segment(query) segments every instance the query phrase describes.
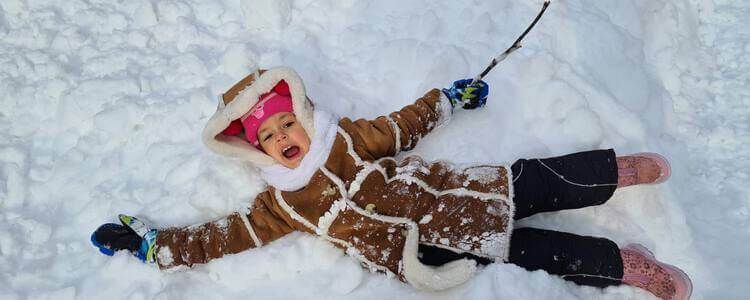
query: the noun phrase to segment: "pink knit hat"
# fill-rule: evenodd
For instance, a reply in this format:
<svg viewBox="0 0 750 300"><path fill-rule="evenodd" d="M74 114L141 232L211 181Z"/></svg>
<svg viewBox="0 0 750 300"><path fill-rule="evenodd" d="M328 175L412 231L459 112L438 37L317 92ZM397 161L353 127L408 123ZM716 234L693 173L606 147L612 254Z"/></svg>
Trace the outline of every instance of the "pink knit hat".
<svg viewBox="0 0 750 300"><path fill-rule="evenodd" d="M240 125L244 128L246 140L262 151L257 135L257 131L266 119L279 112L293 112L292 101L288 85L284 80L280 80L270 92L262 94L259 98L259 101L242 116L237 120L233 121L230 125L223 133L233 135L239 134Z"/></svg>

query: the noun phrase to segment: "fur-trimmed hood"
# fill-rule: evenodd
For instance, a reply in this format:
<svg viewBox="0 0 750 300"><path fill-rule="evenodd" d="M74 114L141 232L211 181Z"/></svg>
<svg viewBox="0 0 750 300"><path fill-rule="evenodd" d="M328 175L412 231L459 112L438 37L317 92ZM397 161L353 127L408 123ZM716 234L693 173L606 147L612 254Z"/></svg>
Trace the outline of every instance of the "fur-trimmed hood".
<svg viewBox="0 0 750 300"><path fill-rule="evenodd" d="M202 134L202 140L209 149L221 155L237 158L250 163L257 167L268 167L276 164L274 159L247 142L243 136L230 136L222 133L234 120L238 119L250 109L258 100L259 96L271 90L279 81L284 80L288 85L292 100L293 111L297 119L311 138L315 137L314 115L312 102L307 98L305 88L301 78L293 69L285 67L279 67L266 70L257 70L232 86L227 92L221 95L217 110L207 123Z"/></svg>

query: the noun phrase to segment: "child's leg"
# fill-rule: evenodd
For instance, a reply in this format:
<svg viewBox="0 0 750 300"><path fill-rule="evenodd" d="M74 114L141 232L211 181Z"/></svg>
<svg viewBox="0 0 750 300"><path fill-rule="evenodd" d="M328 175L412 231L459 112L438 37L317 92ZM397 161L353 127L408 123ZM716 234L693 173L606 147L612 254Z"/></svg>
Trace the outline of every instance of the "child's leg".
<svg viewBox="0 0 750 300"><path fill-rule="evenodd" d="M608 239L583 236L568 233L532 228L520 228L514 230L511 239L510 254L507 261L531 271L542 269L551 274L558 275L567 280L583 285L602 287L622 284L623 266L620 250L616 244Z"/></svg>
<svg viewBox="0 0 750 300"><path fill-rule="evenodd" d="M520 228L513 231L508 261L531 271L540 269L581 285L601 287L623 284L635 286L646 290L662 299L689 299L692 291L692 284L688 276L679 268L660 262L654 258L650 251L638 245L630 245L621 249L613 242L607 239L533 228Z"/></svg>
<svg viewBox="0 0 750 300"><path fill-rule="evenodd" d="M512 165L514 196L514 202L516 209L514 219L520 219L541 212L545 212L572 209L602 204L610 198L618 184L618 168L614 150L596 150L543 159L520 159Z"/></svg>

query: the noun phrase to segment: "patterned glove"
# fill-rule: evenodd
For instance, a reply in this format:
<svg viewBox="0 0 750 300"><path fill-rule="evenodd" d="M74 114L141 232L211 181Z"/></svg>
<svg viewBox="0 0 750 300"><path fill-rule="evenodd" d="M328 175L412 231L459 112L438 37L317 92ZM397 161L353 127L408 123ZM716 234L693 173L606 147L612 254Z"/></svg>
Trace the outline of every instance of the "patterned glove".
<svg viewBox="0 0 750 300"><path fill-rule="evenodd" d="M153 250L156 243L157 229L151 229L145 224L136 218L131 216L120 214L119 218L122 225L113 223L102 224L91 236L91 241L103 254L111 256L117 251L122 250L127 250L141 260L147 263L155 263Z"/></svg>
<svg viewBox="0 0 750 300"><path fill-rule="evenodd" d="M487 83L481 80L470 86L472 79L463 79L455 81L451 87L442 89L442 91L450 100L453 107L459 106L465 109L473 109L484 106L486 103L489 87Z"/></svg>

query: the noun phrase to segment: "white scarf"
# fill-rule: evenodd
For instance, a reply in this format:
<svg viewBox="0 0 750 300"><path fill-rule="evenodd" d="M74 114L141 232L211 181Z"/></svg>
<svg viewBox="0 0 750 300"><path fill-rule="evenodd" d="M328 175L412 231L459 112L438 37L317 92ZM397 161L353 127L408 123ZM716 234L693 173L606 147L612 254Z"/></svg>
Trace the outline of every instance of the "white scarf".
<svg viewBox="0 0 750 300"><path fill-rule="evenodd" d="M329 155L337 133L338 123L338 118L328 112L320 110L315 110L313 114L315 134L312 138L309 150L297 168L291 169L277 163L267 167L260 168L261 177L270 185L281 191L295 191L300 189L307 185L315 171L325 164Z"/></svg>

